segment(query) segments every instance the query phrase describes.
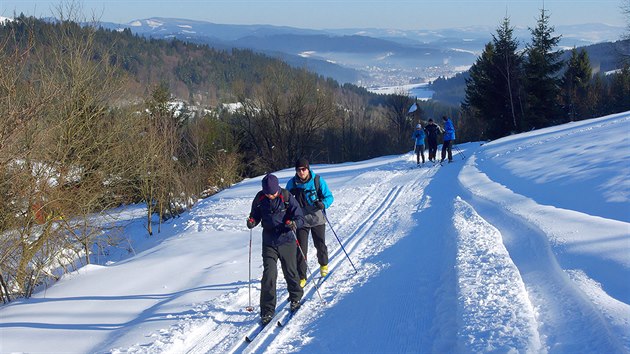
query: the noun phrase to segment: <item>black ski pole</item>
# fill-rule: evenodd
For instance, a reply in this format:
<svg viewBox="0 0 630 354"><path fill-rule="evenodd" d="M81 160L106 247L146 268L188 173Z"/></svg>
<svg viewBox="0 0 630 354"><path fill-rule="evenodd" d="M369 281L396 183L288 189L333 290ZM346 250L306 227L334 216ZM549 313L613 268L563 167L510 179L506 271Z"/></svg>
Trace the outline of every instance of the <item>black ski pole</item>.
<svg viewBox="0 0 630 354"><path fill-rule="evenodd" d="M463 161L465 159L465 155L463 153L457 146L457 145L454 144L455 149L456 149L462 158Z"/></svg>
<svg viewBox="0 0 630 354"><path fill-rule="evenodd" d="M328 224L339 243L347 259L348 259L356 273L358 273L358 272L355 266L351 260L344 247L342 243L336 233L329 220L325 211L325 209L323 209L323 214Z"/></svg>
<svg viewBox="0 0 630 354"><path fill-rule="evenodd" d="M416 143L414 139L414 146L413 150L412 155L416 156Z"/></svg>
<svg viewBox="0 0 630 354"><path fill-rule="evenodd" d="M305 255L302 249L296 234L295 231L291 230L292 233L296 242L296 244L303 258L307 268L308 273L310 273L311 277L312 278L315 285L316 291L322 303L325 303L324 299L323 299L319 290L319 286L317 282L314 279L313 273L311 271L309 266Z"/></svg>
<svg viewBox="0 0 630 354"><path fill-rule="evenodd" d="M252 236L252 229L250 229L249 251L249 304L246 308L247 311L252 312L254 311L254 309L251 302L251 266Z"/></svg>

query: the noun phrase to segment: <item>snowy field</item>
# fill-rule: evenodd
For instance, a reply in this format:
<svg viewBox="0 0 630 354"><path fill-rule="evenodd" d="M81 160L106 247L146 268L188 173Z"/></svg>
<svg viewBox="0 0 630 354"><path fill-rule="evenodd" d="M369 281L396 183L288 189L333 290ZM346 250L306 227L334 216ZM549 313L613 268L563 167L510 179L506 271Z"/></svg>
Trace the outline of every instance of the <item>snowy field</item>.
<svg viewBox="0 0 630 354"><path fill-rule="evenodd" d="M346 258L330 226L327 231L331 273L316 293L313 279L308 279L303 306L282 329L272 323L248 346L243 337L258 324L258 301L261 271L261 228L253 229L252 282L248 280L248 256L250 233L245 224L252 198L259 189L261 177L246 180L200 203L189 213L163 226L161 235L146 237L141 218L131 210L126 234L134 240L135 255L111 251L110 258L75 272L27 300L16 301L0 308L0 353L223 353L230 352L375 353L422 352L445 353L482 352L515 353L630 353L630 120L629 112L506 137L486 144L474 143L461 144L452 164L416 166L411 153L352 163L311 166L326 180L336 200L328 211L329 221L356 268ZM278 311L286 311L286 285L280 280ZM294 172L288 169L276 172L283 186ZM310 269L317 269L315 252L309 253ZM246 312L250 300L256 311Z"/></svg>
<svg viewBox="0 0 630 354"><path fill-rule="evenodd" d="M372 88L369 89L370 92L378 94L390 94L407 95L415 98L419 100L425 101L431 99L435 92L429 89L429 83L422 83L420 84L410 84L395 86Z"/></svg>

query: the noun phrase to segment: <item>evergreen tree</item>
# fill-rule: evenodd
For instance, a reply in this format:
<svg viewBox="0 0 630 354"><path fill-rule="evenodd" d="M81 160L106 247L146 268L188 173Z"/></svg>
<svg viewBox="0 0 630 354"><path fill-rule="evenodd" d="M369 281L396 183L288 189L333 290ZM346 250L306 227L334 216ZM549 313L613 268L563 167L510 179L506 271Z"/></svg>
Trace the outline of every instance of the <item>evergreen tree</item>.
<svg viewBox="0 0 630 354"><path fill-rule="evenodd" d="M590 83L592 75L592 71L590 61L587 53L583 48L579 51L574 48L571 53L571 57L567 63L567 67L562 79L562 104L565 115L562 122L579 120L589 118L593 111L594 103L589 98Z"/></svg>
<svg viewBox="0 0 630 354"><path fill-rule="evenodd" d="M563 64L560 58L561 51L553 51L560 40L560 36L553 37L554 28L549 23L549 17L543 8L536 27L530 30L532 34L532 42L526 49L526 58L524 66L526 89L528 95L527 100L526 119L524 127L527 130L549 126L557 123L561 114L560 108L557 102L560 90L559 79L557 75Z"/></svg>
<svg viewBox="0 0 630 354"><path fill-rule="evenodd" d="M626 22L626 31L623 35L622 39L630 39L630 0L623 0L622 3L622 12L625 18Z"/></svg>
<svg viewBox="0 0 630 354"><path fill-rule="evenodd" d="M493 42L487 44L482 55L470 69L470 78L466 80L466 96L463 107L468 113L467 117L475 116L474 121L484 121L484 137L492 139L498 138L520 130L523 113L520 96L521 84L522 57L517 53L518 43L513 37L513 29L510 25L507 16L497 30L497 34L493 36Z"/></svg>
<svg viewBox="0 0 630 354"><path fill-rule="evenodd" d="M612 75L611 80L612 112L622 112L630 110L630 65L626 64L623 68L616 73Z"/></svg>
<svg viewBox="0 0 630 354"><path fill-rule="evenodd" d="M488 134L487 128L493 125L493 120L495 116L495 98L492 94L494 91L494 79L493 81L495 49L493 43L487 43L481 55L469 70L470 77L466 81L466 89L465 98L462 107L472 119L484 126L479 127L482 133L480 137L484 139L488 138L492 139L498 137L493 134Z"/></svg>
<svg viewBox="0 0 630 354"><path fill-rule="evenodd" d="M495 64L497 71L500 75L497 79L496 85L500 89L501 101L496 103L502 105L499 108L501 116L498 119L501 126L497 130L506 133L510 131L518 131L521 123L523 109L522 108L520 96L521 89L522 67L522 59L521 55L517 53L518 47L518 41L513 38L513 27L510 27L509 17L505 17L503 23L497 30L497 34L493 36L493 41L495 48Z"/></svg>
<svg viewBox="0 0 630 354"><path fill-rule="evenodd" d="M593 115L597 117L598 116L602 116L607 114L611 110L609 109L611 98L610 89L606 79L603 74L599 73L593 77L590 85L589 96L589 101L593 103Z"/></svg>

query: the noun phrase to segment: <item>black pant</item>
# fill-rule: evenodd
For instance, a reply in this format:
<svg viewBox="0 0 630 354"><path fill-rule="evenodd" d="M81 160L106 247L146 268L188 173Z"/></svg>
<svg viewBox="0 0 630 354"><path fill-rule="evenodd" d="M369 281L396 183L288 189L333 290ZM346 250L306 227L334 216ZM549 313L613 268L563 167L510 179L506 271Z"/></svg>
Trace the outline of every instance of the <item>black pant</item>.
<svg viewBox="0 0 630 354"><path fill-rule="evenodd" d="M415 149L417 160L417 164L421 163L420 162L420 156L422 156L422 163L425 163L424 150L425 150L424 145L416 145Z"/></svg>
<svg viewBox="0 0 630 354"><path fill-rule="evenodd" d="M428 158L430 161L434 161L436 159L437 151L437 147L438 145L437 140L433 141L429 140L428 143Z"/></svg>
<svg viewBox="0 0 630 354"><path fill-rule="evenodd" d="M260 299L261 317L275 314L276 301L277 265L277 260L280 259L283 274L286 281L289 294L289 301L300 301L303 295L303 289L299 286L299 281L296 258L297 246L295 242L288 242L276 247L264 245L262 246L263 268L263 275L261 283L261 292Z"/></svg>
<svg viewBox="0 0 630 354"><path fill-rule="evenodd" d="M328 265L328 252L325 240L325 223L311 228L302 228L298 230L297 235L298 240L303 253L306 257L308 254L308 234L310 230L317 253L318 263L321 265ZM297 259L298 267L298 271L300 279L307 279L307 265L306 260L302 257L302 253L298 251Z"/></svg>
<svg viewBox="0 0 630 354"><path fill-rule="evenodd" d="M448 153L448 160L451 161L452 161L452 145L453 141L451 140L447 140L449 141L444 141L443 144L441 154L441 160L444 161L447 151Z"/></svg>

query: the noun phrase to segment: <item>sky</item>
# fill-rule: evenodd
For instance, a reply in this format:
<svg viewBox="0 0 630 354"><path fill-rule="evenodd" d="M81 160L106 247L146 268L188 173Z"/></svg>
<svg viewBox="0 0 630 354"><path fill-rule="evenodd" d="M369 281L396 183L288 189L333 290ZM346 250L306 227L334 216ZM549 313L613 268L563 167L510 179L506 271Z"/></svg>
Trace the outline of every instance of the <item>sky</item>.
<svg viewBox="0 0 630 354"><path fill-rule="evenodd" d="M133 20L154 17L164 17L200 20L223 24L266 24L315 29L340 28L353 28L430 29L451 28L481 25L495 27L499 25L506 14L510 17L512 26L533 27L543 5L550 12L552 25L565 25L589 23L603 23L623 27L626 23L620 8L626 0L484 0L480 1L458 0L263 0L179 0L175 1L149 0L82 0L83 12L90 17L93 12L104 22L127 23ZM8 17L21 12L38 17L50 16L61 1L19 0L1 0L0 5L0 16Z"/></svg>
<svg viewBox="0 0 630 354"><path fill-rule="evenodd" d="M253 197L260 188L262 176L248 179L197 203L189 212L162 225L162 233L147 237L142 206L116 211L131 243L108 250L108 257L92 255L93 262L35 292L31 298L0 306L0 352L49 353L321 353L325 352L554 353L626 353L630 351L630 188L630 111L510 136L490 142L457 144L453 163L416 165L412 152L341 164L313 164L310 168L324 178L336 199L327 211L326 239L329 250L329 276L319 283L316 273L309 276L301 309L288 321L286 283L279 277L277 317L247 345L244 339L258 328L261 266L261 229L246 230L245 223ZM295 173L292 168L275 172L283 186ZM311 240L308 257L310 270L318 269Z"/></svg>

